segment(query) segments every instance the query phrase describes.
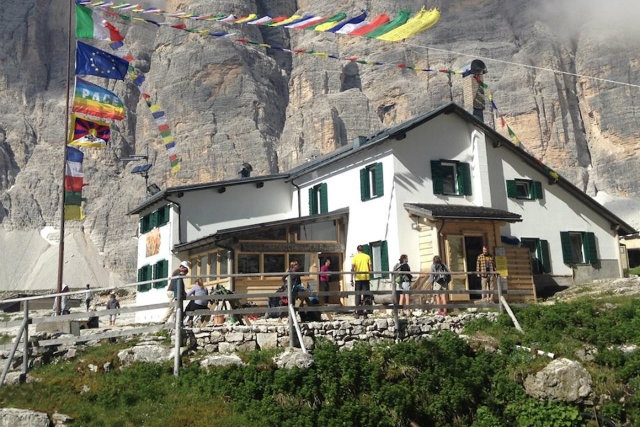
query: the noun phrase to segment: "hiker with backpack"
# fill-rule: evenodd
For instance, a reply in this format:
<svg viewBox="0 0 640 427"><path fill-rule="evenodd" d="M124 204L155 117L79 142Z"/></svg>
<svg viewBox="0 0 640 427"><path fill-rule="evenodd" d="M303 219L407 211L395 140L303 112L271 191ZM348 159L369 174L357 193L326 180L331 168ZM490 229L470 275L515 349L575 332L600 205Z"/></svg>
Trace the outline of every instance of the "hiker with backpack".
<svg viewBox="0 0 640 427"><path fill-rule="evenodd" d="M404 254L400 256L399 261L394 268L394 271L406 272L407 273L396 274L394 281L398 285L400 290L399 305L401 307L410 306L410 296L407 291L411 291L411 284L413 277L409 272L411 270L408 264L408 256ZM402 314L411 315L412 309L402 309Z"/></svg>
<svg viewBox="0 0 640 427"><path fill-rule="evenodd" d="M434 255L433 261L429 278L428 283L432 285L433 290L439 291L448 289L448 285L451 280L451 275L447 266L443 263L441 257L438 255ZM436 305L447 305L447 293L438 293L435 297ZM446 308L438 308L437 315L446 316L448 313Z"/></svg>

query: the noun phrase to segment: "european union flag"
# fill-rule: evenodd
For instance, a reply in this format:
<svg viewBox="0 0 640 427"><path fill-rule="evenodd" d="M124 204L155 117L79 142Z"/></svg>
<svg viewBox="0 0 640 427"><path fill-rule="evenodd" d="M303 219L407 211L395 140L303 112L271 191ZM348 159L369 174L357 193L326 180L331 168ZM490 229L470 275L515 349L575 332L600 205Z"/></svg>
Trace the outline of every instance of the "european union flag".
<svg viewBox="0 0 640 427"><path fill-rule="evenodd" d="M80 75L92 75L105 78L113 79L124 80L129 66L129 62L117 56L108 53L83 42L77 40L76 61L76 69L75 74Z"/></svg>

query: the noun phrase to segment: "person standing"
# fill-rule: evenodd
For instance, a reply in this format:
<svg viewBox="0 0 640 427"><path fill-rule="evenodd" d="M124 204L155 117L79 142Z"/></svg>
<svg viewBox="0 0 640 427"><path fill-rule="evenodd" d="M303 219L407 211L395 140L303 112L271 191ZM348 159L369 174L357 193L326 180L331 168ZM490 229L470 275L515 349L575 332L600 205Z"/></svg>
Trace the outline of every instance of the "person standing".
<svg viewBox="0 0 640 427"><path fill-rule="evenodd" d="M442 261L441 257L439 255L435 255L432 264L428 281L434 291L440 291L448 289L448 285L451 280L451 277L449 269ZM439 293L435 295L435 301L437 305L447 305L447 293ZM445 317L448 313L447 309L444 307L438 309L437 314Z"/></svg>
<svg viewBox="0 0 640 427"><path fill-rule="evenodd" d="M411 290L411 284L413 277L409 272L411 270L408 264L408 256L404 254L400 256L399 261L394 270L397 271L401 271L406 272L398 275L396 283L400 284L400 290L399 305L402 309L403 314L407 315L411 315L412 311L411 309L405 309L404 306L410 306L410 296L407 292Z"/></svg>
<svg viewBox="0 0 640 427"><path fill-rule="evenodd" d="M107 311L108 310L113 310L120 309L120 304L116 297L116 295L115 291L111 291L110 294L109 298L106 304ZM115 325L115 321L118 313L114 312L109 314L109 318L110 324L109 322L110 327Z"/></svg>
<svg viewBox="0 0 640 427"><path fill-rule="evenodd" d="M85 299L86 311L88 312L92 301L93 299L93 292L90 288L90 284L86 284Z"/></svg>
<svg viewBox="0 0 640 427"><path fill-rule="evenodd" d="M373 270L370 256L364 252L364 247L361 245L357 245L357 254L353 256L351 270L352 274L351 283L355 288L356 296L355 294L356 306L371 305L370 286L370 272ZM367 315L367 312L363 310L356 310L356 319L362 314L366 319Z"/></svg>
<svg viewBox="0 0 640 427"><path fill-rule="evenodd" d="M326 257L324 264L320 268L319 280L320 290L323 292L329 292L329 286L330 276L327 272L330 270L331 262L330 258ZM329 301L329 296L325 295L323 299L326 305Z"/></svg>
<svg viewBox="0 0 640 427"><path fill-rule="evenodd" d="M196 278L194 285L187 294L186 297L193 296L199 297L208 295L208 290L203 286L203 282L202 278ZM185 311L203 310L207 310L209 301L205 299L198 299L194 300L190 300L185 309ZM193 320L194 316L190 315L187 319L187 325L191 327L193 324Z"/></svg>
<svg viewBox="0 0 640 427"><path fill-rule="evenodd" d="M487 274L490 273L495 273L496 269L495 259L489 252L487 246L483 246L482 253L478 255L477 259L476 268L478 275L481 279L481 287L483 291L492 291L496 289L496 274ZM483 293L482 300L488 302L493 302L493 294Z"/></svg>
<svg viewBox="0 0 640 427"><path fill-rule="evenodd" d="M54 314L59 315L59 314L63 315L70 314L69 303L69 295L61 295L54 298L54 303L53 308ZM69 289L68 285L64 284L63 285L60 293L68 293ZM60 310L58 314L58 309Z"/></svg>
<svg viewBox="0 0 640 427"><path fill-rule="evenodd" d="M180 291L183 299L186 295L183 277L188 273L190 267L188 261L182 261L177 269L172 274L173 278L167 288L167 297L169 300L169 306L162 320L163 323L167 322L171 316L175 311L175 304L178 298L178 292Z"/></svg>

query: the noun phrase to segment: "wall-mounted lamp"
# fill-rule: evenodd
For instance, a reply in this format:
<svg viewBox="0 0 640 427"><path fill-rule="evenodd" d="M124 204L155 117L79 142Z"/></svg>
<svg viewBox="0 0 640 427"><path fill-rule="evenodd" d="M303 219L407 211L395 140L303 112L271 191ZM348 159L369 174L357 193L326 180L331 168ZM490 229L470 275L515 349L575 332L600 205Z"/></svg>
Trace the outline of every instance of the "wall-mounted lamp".
<svg viewBox="0 0 640 427"><path fill-rule="evenodd" d="M264 182L257 182L256 184L256 188L263 188L264 186Z"/></svg>
<svg viewBox="0 0 640 427"><path fill-rule="evenodd" d="M217 193L224 193L226 191L226 187L222 186L224 187L219 187L217 191L219 192Z"/></svg>
<svg viewBox="0 0 640 427"><path fill-rule="evenodd" d="M415 230L419 231L421 227L421 226L418 222L414 222L411 224L411 228L414 230Z"/></svg>
<svg viewBox="0 0 640 427"><path fill-rule="evenodd" d="M161 190L156 184L153 183L147 186L147 191L149 195L153 195L158 193L162 191Z"/></svg>

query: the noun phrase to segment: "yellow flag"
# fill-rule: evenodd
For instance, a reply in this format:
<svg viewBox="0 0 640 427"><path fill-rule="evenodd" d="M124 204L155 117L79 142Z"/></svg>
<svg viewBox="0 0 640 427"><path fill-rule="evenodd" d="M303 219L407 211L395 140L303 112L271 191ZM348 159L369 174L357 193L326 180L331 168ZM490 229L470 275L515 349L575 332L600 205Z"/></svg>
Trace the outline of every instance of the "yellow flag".
<svg viewBox="0 0 640 427"><path fill-rule="evenodd" d="M427 10L423 7L417 15L408 20L405 24L378 37L376 39L387 41L400 41L408 38L431 27L439 21L440 13L436 8Z"/></svg>

